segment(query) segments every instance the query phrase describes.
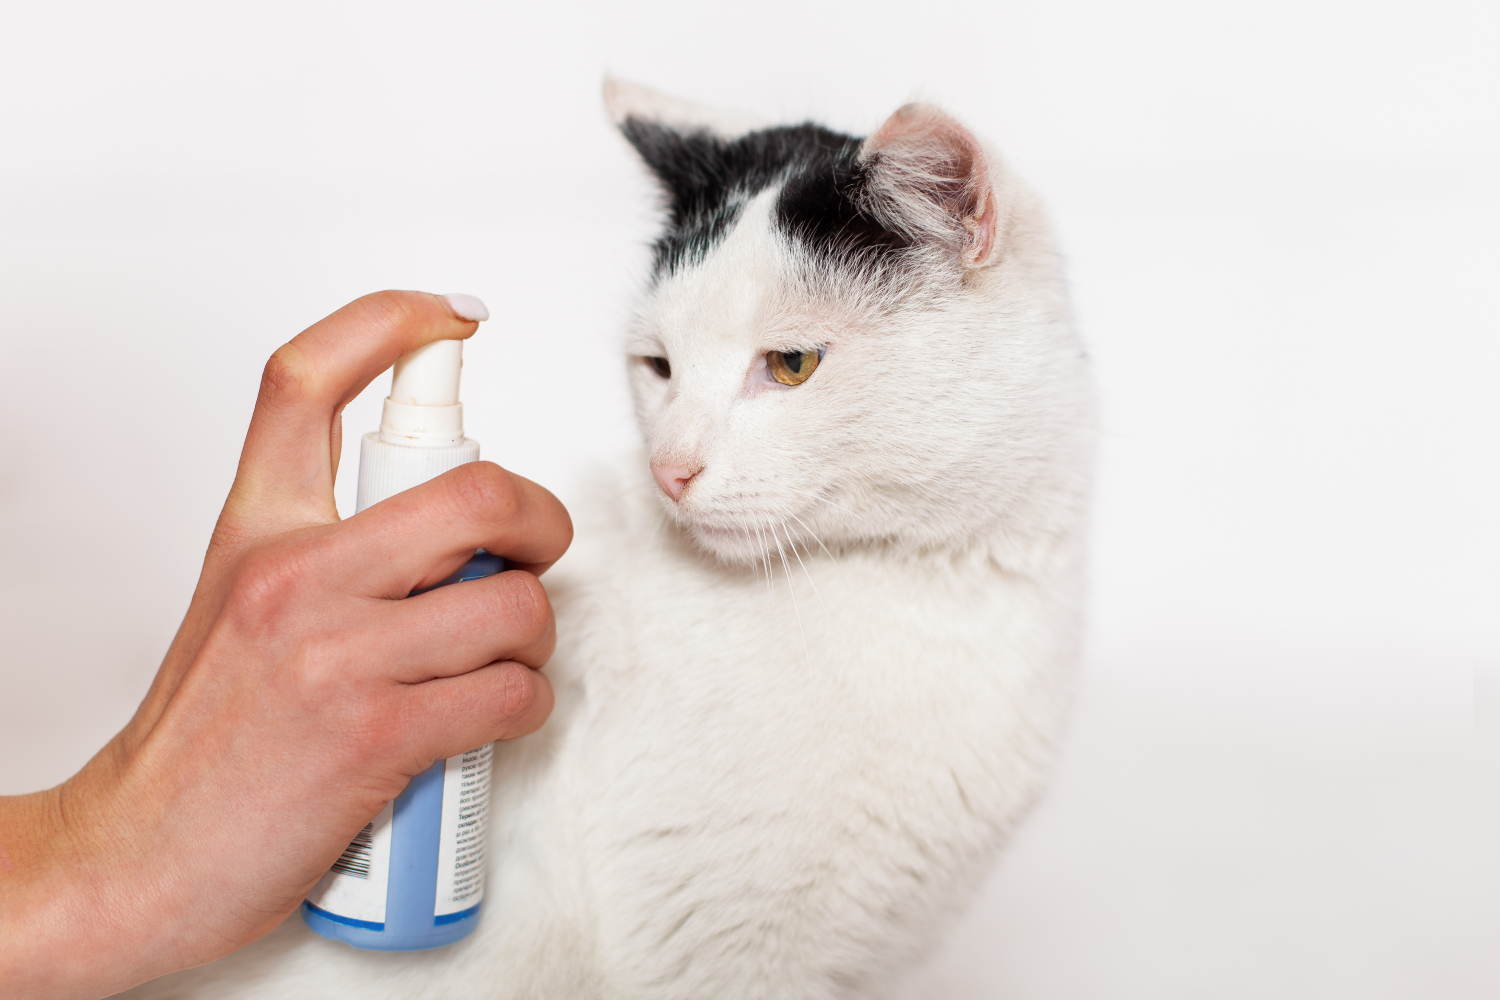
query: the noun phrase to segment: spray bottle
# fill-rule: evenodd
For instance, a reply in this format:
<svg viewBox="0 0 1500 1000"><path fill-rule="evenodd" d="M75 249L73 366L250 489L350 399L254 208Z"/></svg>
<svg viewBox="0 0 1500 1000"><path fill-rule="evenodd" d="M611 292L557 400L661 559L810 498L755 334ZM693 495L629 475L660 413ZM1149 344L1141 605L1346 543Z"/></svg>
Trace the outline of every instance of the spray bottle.
<svg viewBox="0 0 1500 1000"><path fill-rule="evenodd" d="M408 951L432 948L458 941L477 927L484 889L485 849L492 746L487 745L457 757L438 761L419 775L360 832L303 903L305 923L322 936L369 950ZM479 443L464 437L459 389L462 341L446 340L431 344L397 360L379 431L367 434L362 439L356 510L360 510L479 457ZM471 561L436 587L491 576L504 568L503 560L479 550Z"/></svg>

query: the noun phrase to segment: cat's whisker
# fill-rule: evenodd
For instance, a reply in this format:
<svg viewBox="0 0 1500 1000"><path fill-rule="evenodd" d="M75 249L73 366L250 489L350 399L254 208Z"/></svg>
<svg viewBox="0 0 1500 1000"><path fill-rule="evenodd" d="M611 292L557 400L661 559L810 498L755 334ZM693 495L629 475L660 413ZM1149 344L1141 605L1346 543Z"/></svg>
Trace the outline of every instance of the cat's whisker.
<svg viewBox="0 0 1500 1000"><path fill-rule="evenodd" d="M775 562L771 559L772 546L771 542L763 542L768 576L768 592L774 596L774 572Z"/></svg>
<svg viewBox="0 0 1500 1000"><path fill-rule="evenodd" d="M794 512L789 515L797 521L804 531L816 541L828 557L833 558L833 555L817 534L798 516Z"/></svg>
<svg viewBox="0 0 1500 1000"><path fill-rule="evenodd" d="M832 617L827 607L816 584L797 550L795 541L791 541L792 552L813 590L818 601L824 612L826 617ZM781 525L789 540L793 539L792 534L784 520Z"/></svg>
<svg viewBox="0 0 1500 1000"><path fill-rule="evenodd" d="M779 556L787 575L789 592L803 645L806 665L810 668L811 664L810 650L807 643L807 639L795 593L795 587L789 564L780 540L776 534L774 525L768 521L766 527L776 541L777 552Z"/></svg>
<svg viewBox="0 0 1500 1000"><path fill-rule="evenodd" d="M769 548L762 532L757 526L756 533L759 549L756 555L756 563L758 568L763 568L765 572L768 597L773 593L773 584L772 567L768 558Z"/></svg>
<svg viewBox="0 0 1500 1000"><path fill-rule="evenodd" d="M772 570L769 558L769 547L758 524L755 528L756 535L761 548L760 558L764 563L767 575L767 580L768 596L773 595L772 582Z"/></svg>

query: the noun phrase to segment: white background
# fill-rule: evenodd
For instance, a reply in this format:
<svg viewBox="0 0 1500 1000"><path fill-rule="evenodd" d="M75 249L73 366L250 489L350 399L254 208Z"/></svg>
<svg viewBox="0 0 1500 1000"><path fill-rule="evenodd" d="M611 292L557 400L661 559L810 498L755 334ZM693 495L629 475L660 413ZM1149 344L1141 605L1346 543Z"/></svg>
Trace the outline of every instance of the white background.
<svg viewBox="0 0 1500 1000"><path fill-rule="evenodd" d="M865 3L769 0L735 9L698 3L505 6L497 3L5 4L0 17L0 791L20 792L63 780L128 718L176 627L232 471L264 357L303 327L360 293L389 286L480 294L495 314L466 353L468 427L491 457L568 495L579 470L633 442L616 342L651 232L650 191L598 106L606 69L700 100L865 133L913 94L939 101L1001 147L1052 203L1105 406L1091 628L1078 717L1057 782L914 995L962 998L1492 998L1500 994L1497 637L1500 213L1495 13L1487 3ZM349 440L376 424L379 384L349 408Z"/></svg>

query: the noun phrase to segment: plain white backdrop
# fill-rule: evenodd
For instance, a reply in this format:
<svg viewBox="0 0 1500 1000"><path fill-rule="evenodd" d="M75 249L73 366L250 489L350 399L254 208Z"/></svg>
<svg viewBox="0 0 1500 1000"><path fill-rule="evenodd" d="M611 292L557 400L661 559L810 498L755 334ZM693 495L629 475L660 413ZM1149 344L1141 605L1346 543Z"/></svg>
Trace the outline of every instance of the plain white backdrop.
<svg viewBox="0 0 1500 1000"><path fill-rule="evenodd" d="M232 472L264 357L302 328L362 292L393 286L480 294L494 314L466 352L468 429L489 456L567 496L582 469L633 444L617 339L652 231L651 190L598 106L606 70L699 100L865 133L912 95L939 101L1003 150L1052 204L1105 412L1089 645L1075 728L1055 785L912 996L967 998L1492 998L1500 993L1500 750L1500 406L1500 147L1496 9L1483 3L861 3L770 1L737 7L679 3L508 6L500 3L4 4L0 13L0 793L42 788L68 776L130 716L175 629ZM348 409L346 442L376 425L382 380ZM352 508L351 460L338 484L342 508Z"/></svg>

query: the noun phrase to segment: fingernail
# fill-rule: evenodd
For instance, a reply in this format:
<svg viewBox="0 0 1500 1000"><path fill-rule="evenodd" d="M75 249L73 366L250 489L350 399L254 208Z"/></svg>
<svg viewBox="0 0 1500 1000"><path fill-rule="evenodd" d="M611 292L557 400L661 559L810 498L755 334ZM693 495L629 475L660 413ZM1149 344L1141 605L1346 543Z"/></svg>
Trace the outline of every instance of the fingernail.
<svg viewBox="0 0 1500 1000"><path fill-rule="evenodd" d="M450 293L443 296L454 313L460 318L474 322L482 322L488 320L490 315L488 310L482 300L475 296L459 293Z"/></svg>

